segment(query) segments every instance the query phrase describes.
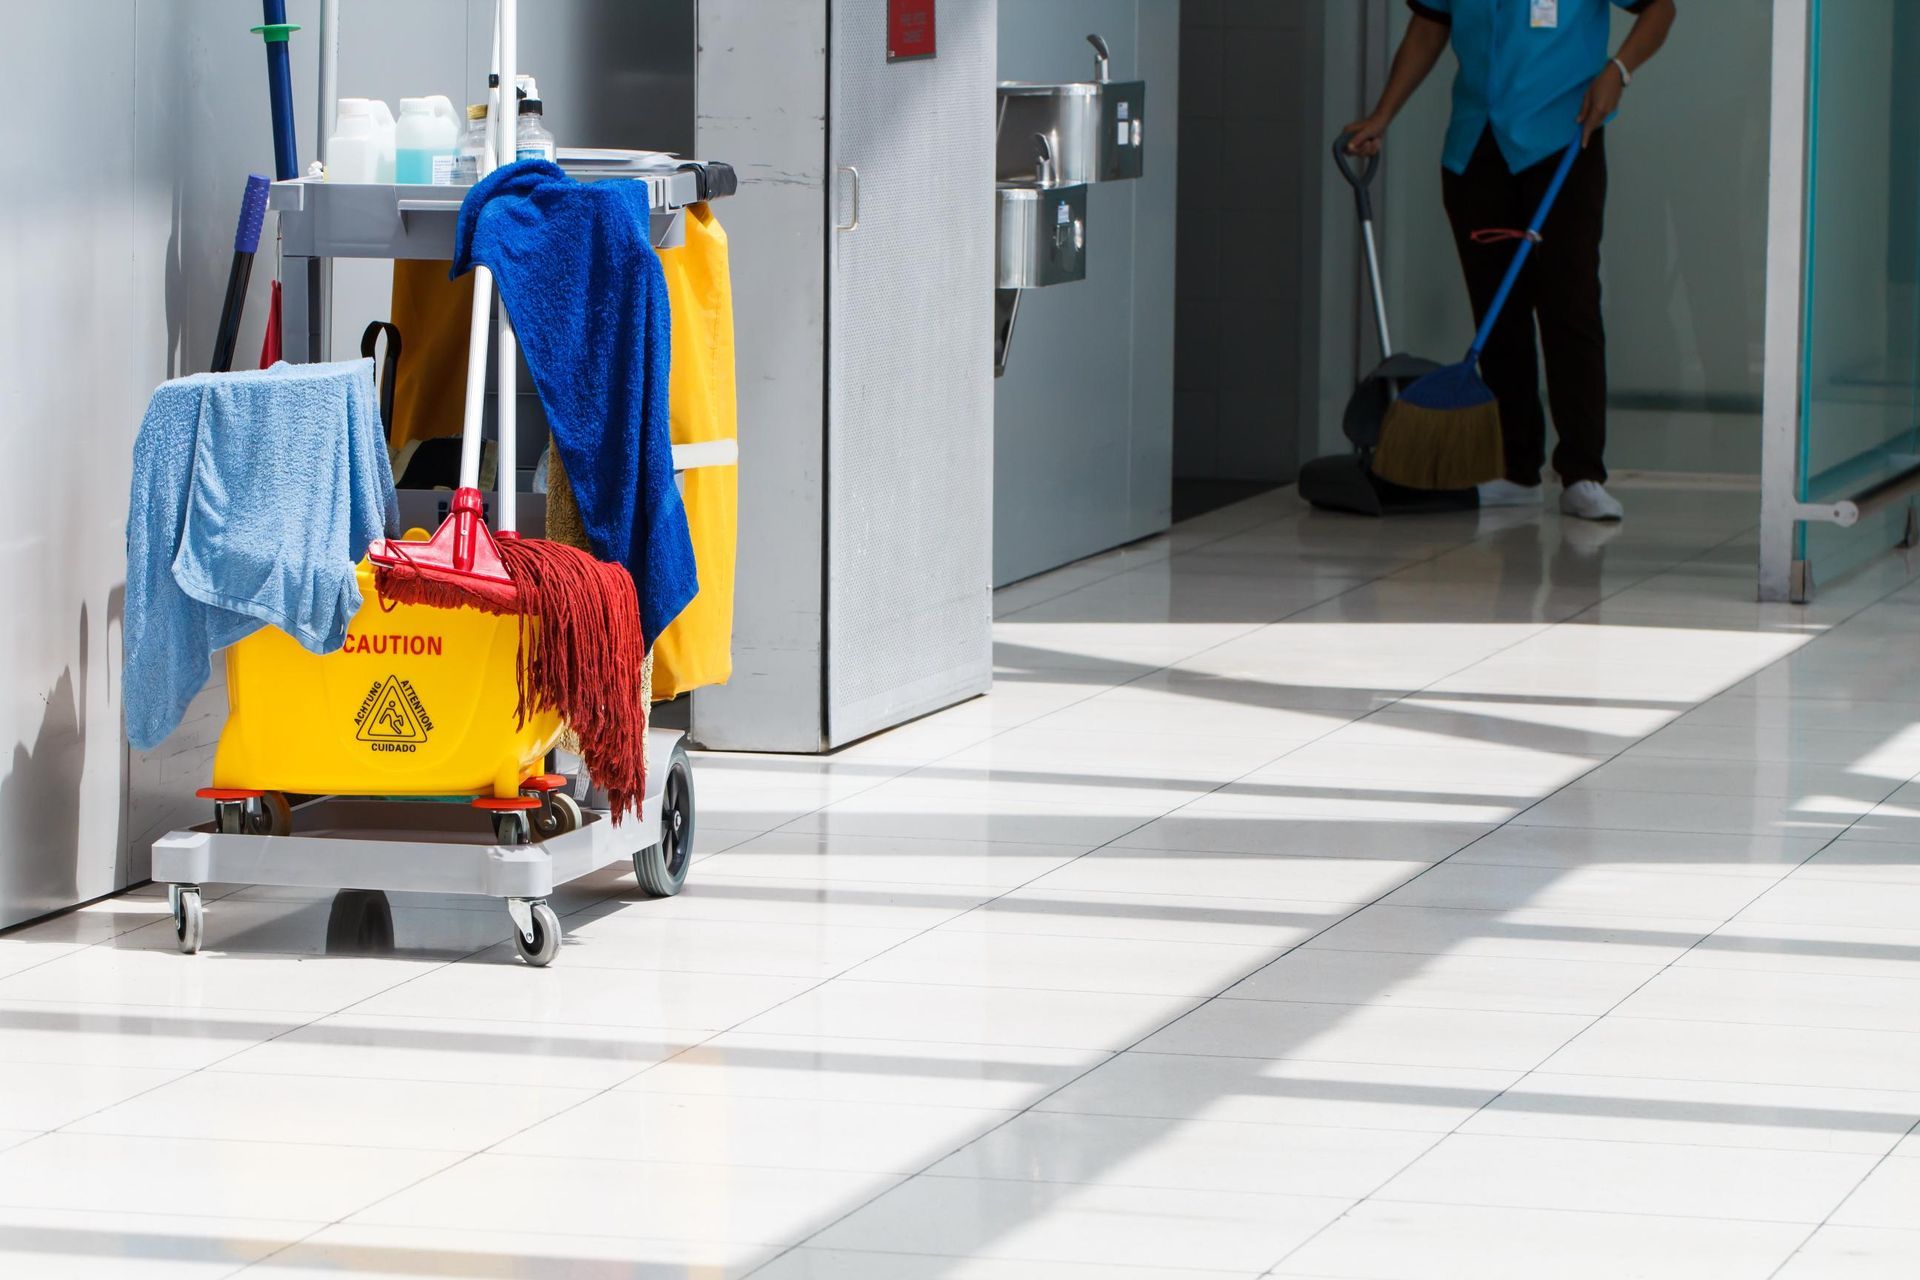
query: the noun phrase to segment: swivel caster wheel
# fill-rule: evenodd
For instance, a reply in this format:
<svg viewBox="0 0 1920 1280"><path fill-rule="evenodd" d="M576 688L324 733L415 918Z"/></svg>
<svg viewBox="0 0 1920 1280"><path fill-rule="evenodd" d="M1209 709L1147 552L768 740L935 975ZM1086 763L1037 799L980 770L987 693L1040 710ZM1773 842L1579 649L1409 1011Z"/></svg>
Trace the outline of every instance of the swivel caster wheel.
<svg viewBox="0 0 1920 1280"><path fill-rule="evenodd" d="M670 760L664 790L659 844L636 851L633 857L636 880L642 891L652 897L674 896L683 888L690 866L695 830L695 811L691 761L684 748L676 745Z"/></svg>
<svg viewBox="0 0 1920 1280"><path fill-rule="evenodd" d="M216 803L217 829L224 834L287 836L291 834L293 826L291 805L284 793L271 791L246 800L220 801Z"/></svg>
<svg viewBox="0 0 1920 1280"><path fill-rule="evenodd" d="M584 820L583 812L579 804L573 797L562 792L554 792L547 796L544 807L529 812L534 835L541 839L567 834L580 829Z"/></svg>
<svg viewBox="0 0 1920 1280"><path fill-rule="evenodd" d="M545 901L527 903L521 900L510 900L508 909L514 918L514 943L520 958L532 967L548 967L559 953L561 941L561 929L557 915Z"/></svg>
<svg viewBox="0 0 1920 1280"><path fill-rule="evenodd" d="M518 810L495 812L491 815L496 841L503 846L517 846L532 843L532 826L529 813Z"/></svg>
<svg viewBox="0 0 1920 1280"><path fill-rule="evenodd" d="M184 954L193 955L201 949L204 932L204 913L201 890L196 886L174 888L170 893L170 902L179 950Z"/></svg>

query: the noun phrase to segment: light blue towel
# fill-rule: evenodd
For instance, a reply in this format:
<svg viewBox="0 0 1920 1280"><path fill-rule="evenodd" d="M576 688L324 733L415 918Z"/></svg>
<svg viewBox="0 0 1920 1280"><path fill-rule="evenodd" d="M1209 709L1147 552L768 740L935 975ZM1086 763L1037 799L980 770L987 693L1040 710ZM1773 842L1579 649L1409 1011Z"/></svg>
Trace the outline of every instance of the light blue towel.
<svg viewBox="0 0 1920 1280"><path fill-rule="evenodd" d="M190 376L161 385L152 397L135 445L129 520L124 653L124 707L129 739L136 748L153 748L167 737L210 675L212 654L266 625L278 626L316 654L338 650L362 601L354 570L372 540L397 531L397 502L381 426L371 359L316 365L277 364L265 371Z"/></svg>

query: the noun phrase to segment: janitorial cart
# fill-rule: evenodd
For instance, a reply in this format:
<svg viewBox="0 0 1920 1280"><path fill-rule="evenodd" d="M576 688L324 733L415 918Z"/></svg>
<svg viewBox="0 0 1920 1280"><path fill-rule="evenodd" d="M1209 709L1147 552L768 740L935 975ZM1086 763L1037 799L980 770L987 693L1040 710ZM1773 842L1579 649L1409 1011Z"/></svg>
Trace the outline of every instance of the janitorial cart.
<svg viewBox="0 0 1920 1280"><path fill-rule="evenodd" d="M152 878L167 885L181 951L195 953L203 942L203 884L234 883L335 890L328 943L363 949L393 942L388 892L482 895L504 901L521 958L543 967L559 953L561 925L546 900L558 885L630 858L641 890L657 897L675 894L687 878L695 826L693 771L679 731L650 729L645 797L618 820L585 772L555 769L566 728L553 710L521 708L516 677L522 622L511 616L382 600L371 564L360 565L363 600L342 649L318 656L275 628L262 629L225 651L229 713L202 798L212 801L213 820L154 842ZM306 263L334 258L450 259L463 187L338 183L307 177L273 183L269 206L280 214L288 360L323 359L327 316L308 286L325 277ZM733 191L729 168L660 158L624 164L603 180L646 183L655 246L676 244L686 207ZM482 267L475 288L459 491L437 495L469 519L482 518L478 479L492 290ZM516 451L514 334L503 304L492 317L498 332L494 532L511 538L522 505ZM499 0L494 73L495 157L513 159L514 0ZM732 464L732 445L676 450L675 468Z"/></svg>

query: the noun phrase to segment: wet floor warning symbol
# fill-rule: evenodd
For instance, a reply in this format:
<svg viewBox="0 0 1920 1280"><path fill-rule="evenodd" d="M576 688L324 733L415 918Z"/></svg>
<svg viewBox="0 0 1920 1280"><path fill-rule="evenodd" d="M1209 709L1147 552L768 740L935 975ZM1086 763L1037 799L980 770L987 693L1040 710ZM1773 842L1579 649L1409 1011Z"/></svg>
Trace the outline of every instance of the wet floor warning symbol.
<svg viewBox="0 0 1920 1280"><path fill-rule="evenodd" d="M363 701L357 721L357 738L375 744L425 743L431 725L410 683L391 676L383 684L373 687Z"/></svg>

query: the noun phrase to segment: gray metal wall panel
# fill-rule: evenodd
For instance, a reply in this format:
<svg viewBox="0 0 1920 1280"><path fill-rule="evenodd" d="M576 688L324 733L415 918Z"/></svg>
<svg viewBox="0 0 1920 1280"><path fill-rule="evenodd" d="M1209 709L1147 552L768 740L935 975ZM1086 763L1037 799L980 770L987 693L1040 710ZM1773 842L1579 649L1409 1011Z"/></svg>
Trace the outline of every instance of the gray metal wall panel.
<svg viewBox="0 0 1920 1280"><path fill-rule="evenodd" d="M699 0L697 151L737 165L742 189L719 209L729 234L735 304L740 433L740 527L732 681L694 695L694 738L711 748L811 752L822 748L822 576L825 307L826 6L823 0Z"/></svg>
<svg viewBox="0 0 1920 1280"><path fill-rule="evenodd" d="M837 0L832 6L831 157L834 166L858 169L858 229L830 232L827 486L827 724L829 745L839 745L982 691L991 680L989 576L992 515L992 295L995 0L940 0L937 9L938 56L930 60L886 62L887 0ZM851 179L832 184L842 219L853 220Z"/></svg>
<svg viewBox="0 0 1920 1280"><path fill-rule="evenodd" d="M1168 527L1172 457L1176 199L1178 190L1179 10L1178 0L1052 0L1000 6L997 79L1083 81L1093 74L1087 32L1104 34L1112 47L1114 78L1147 80L1146 174L1137 181L1096 185L1089 193L1087 280L1026 294L1006 373L995 385L995 583L1003 584Z"/></svg>

